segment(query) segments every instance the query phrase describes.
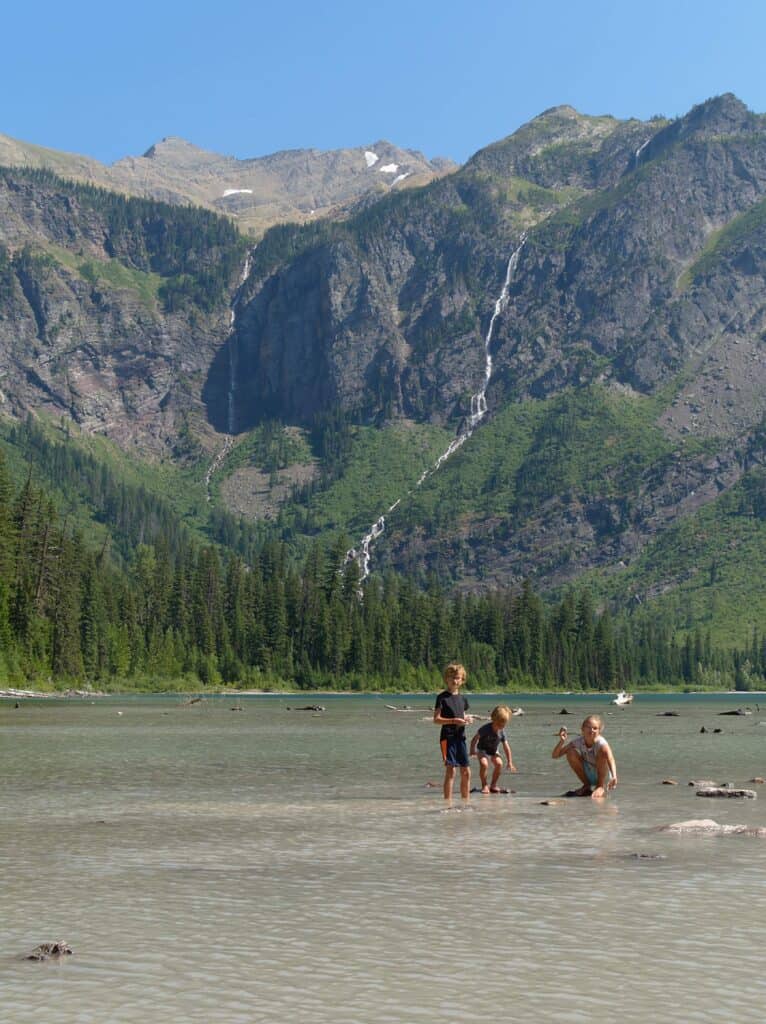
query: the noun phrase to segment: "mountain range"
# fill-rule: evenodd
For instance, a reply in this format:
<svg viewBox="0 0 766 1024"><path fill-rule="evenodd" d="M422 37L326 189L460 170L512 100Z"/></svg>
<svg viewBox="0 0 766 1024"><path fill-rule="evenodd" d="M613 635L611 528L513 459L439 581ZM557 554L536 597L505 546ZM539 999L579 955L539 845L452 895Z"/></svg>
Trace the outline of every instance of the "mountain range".
<svg viewBox="0 0 766 1024"><path fill-rule="evenodd" d="M62 153L0 135L0 166L48 169L65 178L130 195L175 204L194 204L232 218L243 233L258 238L273 224L288 221L300 222L342 214L362 199L406 187L421 185L456 168L455 162L445 158L428 159L418 152L403 149L383 140L366 146L330 151L311 149L286 151L244 160L207 151L179 137L167 137L154 144L142 156L127 156L109 165L81 155Z"/></svg>
<svg viewBox="0 0 766 1024"><path fill-rule="evenodd" d="M455 169L382 144L338 154L284 153L258 161L230 161L169 139L139 158L105 168L0 139L0 385L4 410L16 418L31 411L64 421L74 444L102 434L148 472L186 473L187 506L225 506L304 552L315 539L356 544L385 515L369 552L372 572L392 570L470 592L518 585L525 577L550 593L579 580L617 607L655 606L683 628L710 625L726 640L747 637L766 612L766 591L757 580L766 561L766 429L766 120L729 94L706 101L678 119L624 120L556 106Z"/></svg>

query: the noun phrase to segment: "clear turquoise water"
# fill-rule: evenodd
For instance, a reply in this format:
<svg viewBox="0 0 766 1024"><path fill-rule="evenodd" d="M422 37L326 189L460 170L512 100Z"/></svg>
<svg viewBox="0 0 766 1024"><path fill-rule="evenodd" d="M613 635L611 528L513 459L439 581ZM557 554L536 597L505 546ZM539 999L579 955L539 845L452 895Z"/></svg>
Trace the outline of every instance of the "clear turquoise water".
<svg viewBox="0 0 766 1024"><path fill-rule="evenodd" d="M604 697L513 697L527 713L510 724L510 737L519 774L503 778L517 793L510 797L472 797L470 810L445 812L438 785L442 774L430 697L301 697L242 697L240 713L231 697L184 707L175 697L33 702L0 704L0 865L3 893L0 927L0 1018L10 1023L205 1022L468 1022L488 1016L543 1021L748 1021L761 1019L764 994L762 951L766 937L766 841L747 837L682 837L656 833L655 826L694 817L766 827L766 792L753 801L699 799L688 780L706 778L742 785L766 772L766 695L640 696L631 708L613 709ZM561 723L573 731L590 711L602 712L619 767L620 787L608 801L570 800L543 806L573 784L566 764L549 758ZM40 943L63 938L76 952L61 963L26 963L17 957ZM285 708L317 701L328 707L321 717ZM497 700L472 696L472 709L485 714ZM748 717L717 717L720 711L750 705ZM388 703L417 705L416 714L393 714Z"/></svg>

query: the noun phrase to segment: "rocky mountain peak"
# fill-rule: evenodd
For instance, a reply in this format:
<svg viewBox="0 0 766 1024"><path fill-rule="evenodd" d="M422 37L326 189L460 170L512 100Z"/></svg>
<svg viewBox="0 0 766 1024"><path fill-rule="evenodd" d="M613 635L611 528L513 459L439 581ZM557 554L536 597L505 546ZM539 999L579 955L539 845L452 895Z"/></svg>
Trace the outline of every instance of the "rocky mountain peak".
<svg viewBox="0 0 766 1024"><path fill-rule="evenodd" d="M198 168L201 164L212 163L220 163L222 156L203 149L180 137L174 136L167 136L148 148L139 159L148 159L159 165L164 165L176 168L187 166ZM123 159L130 160L136 159L128 157Z"/></svg>

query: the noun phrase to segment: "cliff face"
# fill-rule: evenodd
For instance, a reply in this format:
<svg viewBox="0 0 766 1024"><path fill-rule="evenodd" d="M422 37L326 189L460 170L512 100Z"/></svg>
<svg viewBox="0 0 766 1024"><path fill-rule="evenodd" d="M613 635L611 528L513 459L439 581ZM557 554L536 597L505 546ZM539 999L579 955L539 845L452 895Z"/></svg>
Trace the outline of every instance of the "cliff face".
<svg viewBox="0 0 766 1024"><path fill-rule="evenodd" d="M9 171L0 174L0 255L2 300L0 304L0 389L6 410L19 415L31 409L70 417L89 432L106 434L123 446L148 455L167 454L178 448L179 435L189 415L201 426L206 420L199 396L203 378L228 328L230 295L244 248L232 229L205 213L201 221L192 214L148 204L136 204L89 189L79 190L49 177ZM197 257L180 253L184 231L200 239ZM204 265L215 261L222 276L217 294ZM186 299L182 289L201 287Z"/></svg>
<svg viewBox="0 0 766 1024"><path fill-rule="evenodd" d="M732 95L709 101L672 124L582 117L570 108L556 108L475 156L461 171L416 193L376 204L340 226L288 231L263 242L242 297L242 311L229 354L239 368L236 422L242 430L265 413L307 424L316 410L335 404L369 424L398 417L459 425L486 372L484 340L511 254L525 239L509 289L509 302L493 328L488 432L497 413L518 403L550 401L570 388L594 387L651 400L667 457L660 465L638 467L628 493L611 483L603 491L543 497L537 511L491 517L456 508L462 524L450 541L450 524L416 530L418 512L397 512L378 547L379 563L444 572L471 585L499 584L538 571L552 581L570 578L587 567L632 558L663 528L735 484L762 456L753 439L766 408L766 362L761 351L766 329L766 119L751 113ZM685 439L705 450L693 456L682 450ZM468 536L472 555L461 557Z"/></svg>
<svg viewBox="0 0 766 1024"><path fill-rule="evenodd" d="M766 139L763 122L731 96L710 102L672 126L582 118L568 108L556 108L506 141L476 155L463 170L415 195L381 203L344 225L329 226L314 236L295 230L291 248L300 252L293 259L276 260L267 243L256 257L236 340L242 405L299 420L331 400L368 419L383 414L443 419L460 415L483 372L483 341L509 258L525 230L528 235L512 285L512 303L494 331L493 402L546 393L605 375L646 392L657 388L714 342L724 317L730 334L757 304L761 279L754 244L761 222L745 238L736 221L766 196ZM728 256L704 262L706 252L718 252L726 241ZM722 294L722 277L734 286L734 293ZM747 245L747 256L728 250Z"/></svg>

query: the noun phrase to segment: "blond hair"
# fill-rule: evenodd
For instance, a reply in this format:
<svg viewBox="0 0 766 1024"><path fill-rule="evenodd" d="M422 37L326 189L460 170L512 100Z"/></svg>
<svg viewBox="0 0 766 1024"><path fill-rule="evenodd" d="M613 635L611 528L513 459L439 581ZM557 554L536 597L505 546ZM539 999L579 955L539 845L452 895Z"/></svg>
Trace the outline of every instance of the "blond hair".
<svg viewBox="0 0 766 1024"><path fill-rule="evenodd" d="M492 723L506 725L512 716L512 711L508 706L500 705L492 709L490 716Z"/></svg>
<svg viewBox="0 0 766 1024"><path fill-rule="evenodd" d="M451 679L460 680L461 683L465 682L466 676L466 669L461 663L453 662L448 664L444 670L443 676L445 684Z"/></svg>
<svg viewBox="0 0 766 1024"><path fill-rule="evenodd" d="M595 714L591 714L584 719L581 725L581 728L584 728L587 723L591 722L596 725L601 729L603 729L603 721L600 715Z"/></svg>

